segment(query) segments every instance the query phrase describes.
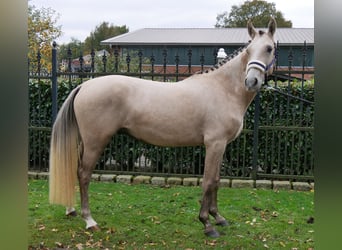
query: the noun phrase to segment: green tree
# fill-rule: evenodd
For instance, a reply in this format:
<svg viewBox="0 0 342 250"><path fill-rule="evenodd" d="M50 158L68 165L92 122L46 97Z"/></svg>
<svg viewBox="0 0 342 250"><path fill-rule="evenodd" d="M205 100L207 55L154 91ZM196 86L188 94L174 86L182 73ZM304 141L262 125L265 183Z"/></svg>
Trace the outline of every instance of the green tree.
<svg viewBox="0 0 342 250"><path fill-rule="evenodd" d="M91 32L89 36L85 39L84 44L84 53L90 53L90 52L93 47L95 51L99 50L106 49L106 46L100 45L100 42L106 39L123 34L128 32L130 30L125 26L127 25L120 26L116 26L107 22L102 22L100 25L96 26L94 31Z"/></svg>
<svg viewBox="0 0 342 250"><path fill-rule="evenodd" d="M51 70L51 46L52 42L62 34L61 27L57 23L59 16L56 11L50 8L43 8L39 9L34 6L29 4L28 7L28 57L33 68L37 68L37 52L40 51L41 55L41 69L49 71Z"/></svg>
<svg viewBox="0 0 342 250"><path fill-rule="evenodd" d="M72 59L73 58L75 58L79 56L82 51L83 53L83 44L79 39L72 37L71 40L71 42L64 44L63 44L59 46L58 55L58 59L60 60L64 59L68 59L68 51L70 47Z"/></svg>
<svg viewBox="0 0 342 250"><path fill-rule="evenodd" d="M268 3L267 1L259 0L246 0L243 4L239 5L233 5L229 14L227 11L217 15L216 19L217 21L215 27L223 28L245 27L250 19L255 27L263 27L269 22L270 16L274 17L276 19L278 27L292 27L292 23L290 20L286 20L281 12L276 10L276 6L275 3Z"/></svg>

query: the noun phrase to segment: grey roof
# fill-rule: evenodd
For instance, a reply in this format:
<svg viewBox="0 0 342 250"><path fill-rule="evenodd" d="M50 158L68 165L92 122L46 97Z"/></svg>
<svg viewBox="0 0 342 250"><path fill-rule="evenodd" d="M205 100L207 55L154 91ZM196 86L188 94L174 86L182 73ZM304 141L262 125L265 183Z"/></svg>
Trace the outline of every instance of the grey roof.
<svg viewBox="0 0 342 250"><path fill-rule="evenodd" d="M107 39L101 42L102 45L117 45L121 46L136 45L228 45L226 44L235 45L240 45L244 44L250 40L249 36L247 32L247 28L145 28ZM308 45L314 45L314 28L277 28L275 35L275 41L279 41L280 44L285 45L300 45L304 43L305 40Z"/></svg>

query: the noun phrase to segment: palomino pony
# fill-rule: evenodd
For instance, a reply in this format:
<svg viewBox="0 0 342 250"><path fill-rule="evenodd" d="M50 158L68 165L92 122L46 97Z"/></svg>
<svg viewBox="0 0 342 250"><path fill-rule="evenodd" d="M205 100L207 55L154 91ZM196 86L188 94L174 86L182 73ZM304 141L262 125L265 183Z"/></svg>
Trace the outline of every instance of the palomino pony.
<svg viewBox="0 0 342 250"><path fill-rule="evenodd" d="M228 225L226 219L219 214L217 204L217 193L219 185L221 161L227 144L234 140L242 130L244 114L263 83L266 73L270 73L273 69L275 47L273 38L276 28L276 21L272 18L269 23L267 32L256 30L250 21L247 26L251 41L248 46L232 59L224 62L216 69L206 73L194 75L177 83L161 83L125 76L107 76L95 78L85 82L72 91L62 106L55 121L52 132L50 156L50 203L66 205L67 209L66 214L75 214L74 204L75 200L75 186L78 179L80 189L81 207L81 214L86 223L86 229L99 230L98 225L91 215L88 198L88 188L92 172L100 155L114 134L122 129L137 139L159 146L185 146L204 145L206 150L205 165L202 188L203 192L199 217L204 226L204 232L207 236L218 237L219 233L210 222L209 215L213 216L217 225L224 226Z"/></svg>

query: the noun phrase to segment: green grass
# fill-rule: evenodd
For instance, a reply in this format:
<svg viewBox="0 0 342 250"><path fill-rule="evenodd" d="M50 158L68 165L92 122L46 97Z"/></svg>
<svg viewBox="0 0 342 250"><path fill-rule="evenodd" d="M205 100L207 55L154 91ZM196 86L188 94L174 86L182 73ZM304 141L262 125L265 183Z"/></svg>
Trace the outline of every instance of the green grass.
<svg viewBox="0 0 342 250"><path fill-rule="evenodd" d="M85 224L80 216L74 217L66 217L64 207L48 204L48 182L44 180L28 180L28 210L29 249L53 249L57 247L75 249L243 249L313 249L313 224L307 222L314 212L314 192L281 191L246 189L221 188L218 195L220 212L229 221L230 226L217 228L222 235L216 239L211 239L204 236L202 224L198 221L199 203L201 196L201 187L185 187L181 186L163 187L157 187L150 185L130 185L115 183L102 183L92 182L90 186L90 205L93 217L102 229L98 232L92 232L85 230ZM80 210L78 197L77 211Z"/></svg>

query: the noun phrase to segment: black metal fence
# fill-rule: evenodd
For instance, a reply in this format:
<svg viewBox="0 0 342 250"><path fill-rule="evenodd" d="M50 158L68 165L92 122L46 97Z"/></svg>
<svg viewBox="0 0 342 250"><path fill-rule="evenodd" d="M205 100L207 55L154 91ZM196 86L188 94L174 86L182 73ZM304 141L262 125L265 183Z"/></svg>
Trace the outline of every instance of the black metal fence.
<svg viewBox="0 0 342 250"><path fill-rule="evenodd" d="M289 65L285 68L276 68L275 72L267 81L267 85L273 87L261 91L248 109L245 117L244 128L241 134L235 141L228 145L222 163L221 176L227 178L266 179L300 179L313 180L314 175L313 135L314 105L314 68L306 66L306 43L302 48L303 61L301 67L293 67L291 63L291 49L288 56ZM144 55L141 50L133 51L116 49L111 54L105 53L100 56L95 56L95 51L91 52L89 61L85 61L82 55L77 59L79 68L72 67L73 55L69 52L67 61L64 61L65 68L61 69L61 62L57 62L57 48L55 44L52 49L52 72L45 75L41 69L39 54L36 61L28 63L30 71L28 76L30 108L29 133L29 169L37 171L48 171L49 145L52 124L58 109L73 88L87 79L110 74L120 74L161 81L177 81L189 76L196 71L203 71L213 66L204 64L205 60L201 57L202 65L192 65L191 53L188 53L188 61L182 62L175 56L173 63L167 56L167 50L164 54L165 59L161 65L155 65L154 55ZM164 175L171 176L199 176L203 174L205 152L203 147L184 147L174 148L149 145L123 134L116 134L105 150L97 164L95 171L100 173Z"/></svg>

